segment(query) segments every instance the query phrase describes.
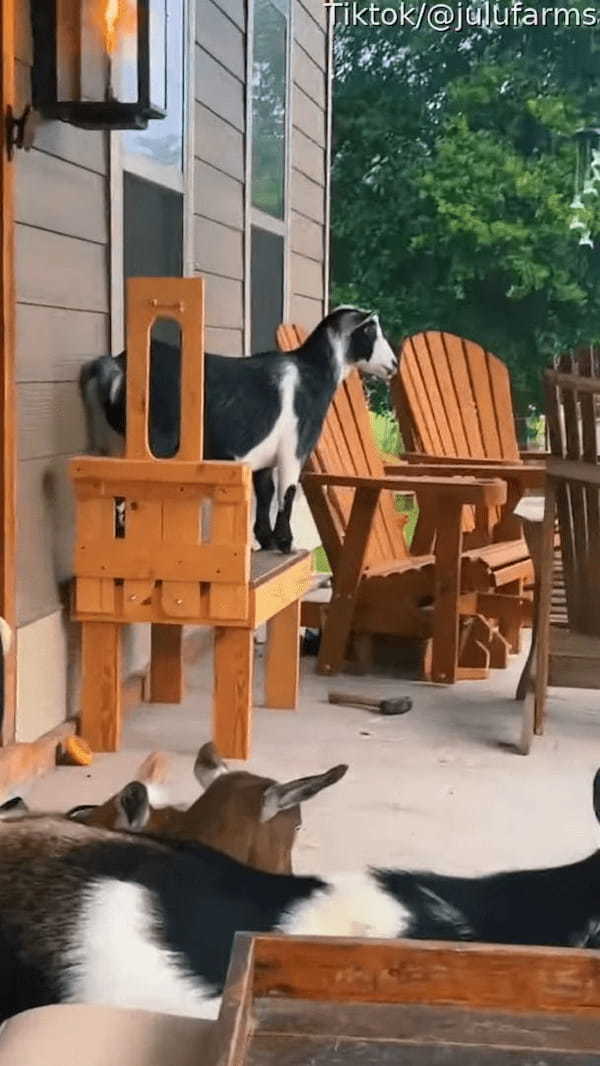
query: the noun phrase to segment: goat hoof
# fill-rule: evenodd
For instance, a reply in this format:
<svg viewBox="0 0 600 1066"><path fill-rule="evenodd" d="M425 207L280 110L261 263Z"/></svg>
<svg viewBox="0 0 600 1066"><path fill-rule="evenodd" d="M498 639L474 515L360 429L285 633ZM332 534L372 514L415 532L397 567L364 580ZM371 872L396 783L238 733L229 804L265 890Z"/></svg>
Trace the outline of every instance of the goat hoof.
<svg viewBox="0 0 600 1066"><path fill-rule="evenodd" d="M292 551L292 538L275 538L275 547L283 554L290 554Z"/></svg>
<svg viewBox="0 0 600 1066"><path fill-rule="evenodd" d="M272 551L276 546L275 541L272 534L264 535L260 535L260 536L255 533L255 538L259 546L260 550L268 551Z"/></svg>

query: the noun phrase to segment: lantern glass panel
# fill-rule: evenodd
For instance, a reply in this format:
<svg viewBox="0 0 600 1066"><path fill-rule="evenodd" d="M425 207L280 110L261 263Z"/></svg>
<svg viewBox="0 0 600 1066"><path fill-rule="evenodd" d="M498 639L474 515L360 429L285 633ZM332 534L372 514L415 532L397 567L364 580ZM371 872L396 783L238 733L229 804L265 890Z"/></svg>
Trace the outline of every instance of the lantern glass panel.
<svg viewBox="0 0 600 1066"><path fill-rule="evenodd" d="M175 167L180 171L183 167L184 111L184 83L185 55L184 46L185 0L167 0L166 38L158 33L155 40L151 37L151 63L157 78L161 73L165 86L164 90L166 117L159 122L149 124L146 130L126 131L123 135L123 146L125 153L148 158L163 166ZM158 64L162 49L162 66Z"/></svg>

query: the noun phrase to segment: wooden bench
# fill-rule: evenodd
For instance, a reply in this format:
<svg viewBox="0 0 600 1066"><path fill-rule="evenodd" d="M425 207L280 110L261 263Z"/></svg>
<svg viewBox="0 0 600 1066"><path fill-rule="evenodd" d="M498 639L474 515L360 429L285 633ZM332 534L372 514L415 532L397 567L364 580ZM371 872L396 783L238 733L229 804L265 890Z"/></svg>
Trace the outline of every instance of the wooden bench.
<svg viewBox="0 0 600 1066"><path fill-rule="evenodd" d="M600 954L593 951L457 943L331 939L237 934L218 1023L215 1028L212 1066L369 1066L587 1066L600 1061Z"/></svg>
<svg viewBox="0 0 600 1066"><path fill-rule="evenodd" d="M265 681L267 707L297 706L299 666L299 604L310 580L310 554L302 551L285 557L274 553L251 553L251 468L241 463L203 461L203 283L201 279L151 278L128 281L127 354L127 429L124 458L75 457L69 469L76 497L76 535L74 565L73 617L82 623L82 658L81 733L95 751L118 751L121 731L121 626L145 621L152 625L150 699L156 702L179 702L182 697L182 626L214 626L214 740L224 756L245 759L249 756L255 627L268 623ZM147 424L149 405L149 340L155 319L172 317L181 329L181 444L175 459L156 460L149 451ZM116 526L116 500L125 502L124 537Z"/></svg>

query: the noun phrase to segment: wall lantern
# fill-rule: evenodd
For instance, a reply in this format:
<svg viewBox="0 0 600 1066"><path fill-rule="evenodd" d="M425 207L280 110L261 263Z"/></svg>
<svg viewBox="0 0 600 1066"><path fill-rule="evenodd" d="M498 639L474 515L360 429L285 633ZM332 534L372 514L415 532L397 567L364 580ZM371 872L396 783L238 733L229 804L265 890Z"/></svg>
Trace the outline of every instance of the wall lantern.
<svg viewBox="0 0 600 1066"><path fill-rule="evenodd" d="M34 50L32 77L32 98L34 108L47 118L58 119L86 129L146 129L149 120L164 118L166 113L166 64L167 0L31 0L31 10Z"/></svg>

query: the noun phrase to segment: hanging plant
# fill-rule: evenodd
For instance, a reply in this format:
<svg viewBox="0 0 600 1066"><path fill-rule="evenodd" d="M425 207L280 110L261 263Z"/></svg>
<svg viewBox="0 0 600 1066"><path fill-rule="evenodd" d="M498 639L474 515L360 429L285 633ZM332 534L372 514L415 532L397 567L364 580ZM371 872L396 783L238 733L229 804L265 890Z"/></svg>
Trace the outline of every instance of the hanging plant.
<svg viewBox="0 0 600 1066"><path fill-rule="evenodd" d="M600 130L596 128L582 128L576 132L576 152L574 186L574 193L570 208L573 213L569 223L569 229L579 233L579 246L593 248L592 228L595 202L600 197Z"/></svg>

